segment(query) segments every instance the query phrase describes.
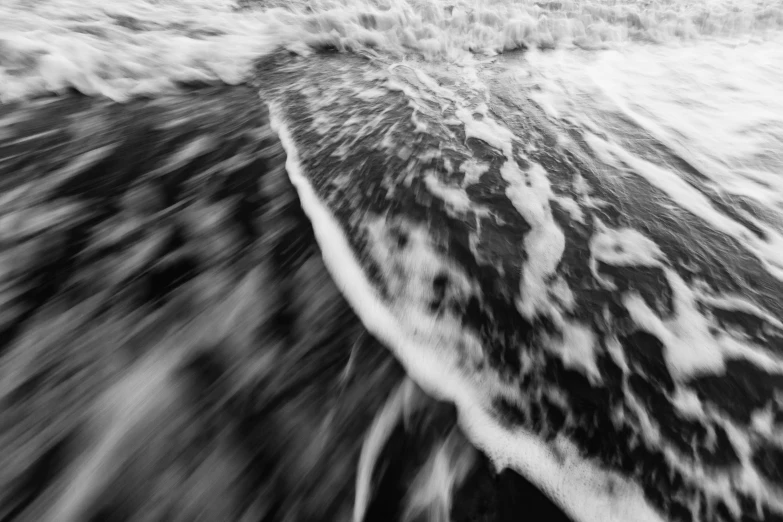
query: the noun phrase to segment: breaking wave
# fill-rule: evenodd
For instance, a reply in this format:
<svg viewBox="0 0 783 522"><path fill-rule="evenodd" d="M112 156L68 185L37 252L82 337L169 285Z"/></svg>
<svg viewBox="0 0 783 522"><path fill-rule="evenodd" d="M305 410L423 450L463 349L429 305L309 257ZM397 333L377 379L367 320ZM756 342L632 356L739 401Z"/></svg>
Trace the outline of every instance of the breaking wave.
<svg viewBox="0 0 783 522"><path fill-rule="evenodd" d="M376 520L384 510L397 520L459 521L460 493L512 469L528 479L574 521L774 521L783 517L783 204L782 5L771 1L636 2L377 0L253 1L157 0L108 3L97 0L10 0L0 4L0 179L3 233L0 390L14 422L0 429L5 446L0 515L27 520L86 520L110 512L142 514L163 484L165 509L215 519ZM170 452L168 436L180 436L191 452ZM118 492L123 481L132 484L132 501ZM213 476L224 482L202 498Z"/></svg>
<svg viewBox="0 0 783 522"><path fill-rule="evenodd" d="M758 38L783 26L783 9L777 2L727 0L698 3L670 1L656 2L511 2L378 0L308 1L291 2L184 0L118 2L59 0L8 0L0 8L3 25L0 31L0 99L5 101L72 88L89 95L99 94L117 100L169 91L184 83L239 83L250 78L253 60L283 45L302 53L325 47L358 52L384 52L461 63L475 56L488 56L516 49L566 47L601 48L628 41L669 42L716 36Z"/></svg>

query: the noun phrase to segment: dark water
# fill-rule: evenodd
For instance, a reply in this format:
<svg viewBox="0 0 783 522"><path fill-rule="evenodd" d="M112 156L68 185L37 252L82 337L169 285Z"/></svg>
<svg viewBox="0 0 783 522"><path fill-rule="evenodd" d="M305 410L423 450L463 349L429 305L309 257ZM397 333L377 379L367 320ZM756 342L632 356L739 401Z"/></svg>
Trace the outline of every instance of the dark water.
<svg viewBox="0 0 783 522"><path fill-rule="evenodd" d="M0 278L0 520L38 521L165 520L316 521L352 519L362 450L385 405L404 387L411 388L410 409L391 419L378 448L364 520L568 520L530 481L510 469L498 473L460 430L454 405L428 398L352 310L326 268L310 222L285 169L286 154L268 120L267 102L280 108L289 126L304 174L345 231L368 277L391 305L407 299L437 321L450 320L481 341L482 352L473 369L515 389L515 395L499 394L486 404L498 426L533 434L553 447L567 439L582 457L640 487L646 502L666 520L783 521L774 496L783 488L783 452L777 439L752 431L752 415L767 410L777 431L783 423L783 376L740 357L727 358L725 373L681 379L667 367L664 342L630 314L626 299L631 293L664 321L679 314L673 281L704 281L716 292L743 293L778 318L782 287L744 247L678 207L640 177L608 178L593 167L587 147L562 148L542 113L521 95L494 85L487 115L502 121L517 137L513 147L546 169L554 196L573 197L584 179L604 205L579 208L588 218L578 221L566 207L553 202L550 212L566 243L556 272L571 289L574 304L558 318L540 311L526 316L517 306L529 253L525 243L534 227L514 206L503 171L504 152L449 122L454 110L446 106L441 122L416 113L404 92L362 97L384 68L361 58L324 53L305 58L280 54L259 63L257 81L241 87L191 87L181 94L120 104L73 94L0 107ZM644 230L668 259L660 265L589 263L598 221L614 229ZM699 308L719 325L779 356L783 351L783 335L768 319L714 303ZM599 378L543 347L568 337L562 319L588 325L598 340L594 359ZM479 160L489 167L465 192L471 207L459 211L433 193L425 174L447 181L468 160ZM442 264L411 276L404 261L422 229ZM695 420L675 404L674 394L680 387L693 391L711 414ZM438 458L447 447L446 464L468 463L460 474L447 465L447 490L423 494L439 483ZM764 480L761 494L736 477L750 466ZM738 447L730 428L751 434L749 448ZM386 263L378 261L378 244L391 245ZM406 294L410 280L424 280L420 293ZM620 364L610 345L615 339L625 357ZM380 221L380 241L367 226ZM580 144L580 128L568 132ZM644 429L656 426L656 442ZM692 470L708 470L701 481ZM611 290L596 276L613 281Z"/></svg>
<svg viewBox="0 0 783 522"><path fill-rule="evenodd" d="M310 227L284 170L285 157L254 88L200 88L186 94L120 105L76 94L3 107L0 188L3 200L2 422L0 426L0 520L349 520L358 458L366 430L385 400L407 378L390 353L369 334L340 295L326 271ZM396 520L405 508L408 482L420 471L432 447L456 429L454 408L417 393L424 405L403 424L397 424L377 466L375 490L365 520ZM454 497L453 520L513 520L534 501L548 520L566 519L530 484L510 470L497 475L479 455ZM458 435L458 444L471 452L468 443Z"/></svg>
<svg viewBox="0 0 783 522"><path fill-rule="evenodd" d="M776 497L780 488L781 450L774 431L766 436L757 430L753 416L768 411L779 425L780 404L775 397L783 384L783 376L754 354L780 354L783 336L772 320L706 297L686 298L704 287L718 295L742 295L777 316L781 284L744 245L681 207L641 176L614 175L585 144L583 128L558 128L516 88L490 82L489 113L482 116L503 122L515 137L511 150L519 167L543 166L551 186L551 214L565 242L555 273L571 291L572 304L527 313L529 268L543 255L529 239L542 227L521 211L505 169L511 161L500 145L468 135L468 124L456 120L448 99L431 107L402 90L369 100L356 86L369 90L385 85L372 74L384 64L329 54L315 59L261 62L258 75L262 92L280 106L305 176L342 226L367 275L391 308L412 309L479 338L482 350L477 360L460 361L460 368L519 390L489 399L496 419L510 430L522 428L556 444L562 437L574 442L583 456L639 484L648 503L670 520L779 520ZM641 231L659 247L665 263L600 259L595 242L605 229ZM686 350L701 364L706 342L720 346L722 332L734 332L761 348L761 352L728 351L721 370L678 373L672 350ZM628 121L624 133L641 154L679 169L707 198L720 200L698 181L699 171ZM555 339L576 351L572 324L586 324L599 345L587 364L547 348ZM687 337L674 348L666 328L676 336L707 317L710 339ZM576 196L585 182L600 205L579 203L580 217L559 201ZM477 182L465 185L464 166L478 158L488 166ZM467 197L469 204L435 191L426 176L434 176ZM708 413L696 415L676 398L680 392L692 392ZM751 468L763 482L760 488L741 477ZM564 146L558 134L567 132L575 146ZM724 204L726 214L742 219L732 205ZM433 253L422 262L418 249ZM550 294L543 301L558 303Z"/></svg>

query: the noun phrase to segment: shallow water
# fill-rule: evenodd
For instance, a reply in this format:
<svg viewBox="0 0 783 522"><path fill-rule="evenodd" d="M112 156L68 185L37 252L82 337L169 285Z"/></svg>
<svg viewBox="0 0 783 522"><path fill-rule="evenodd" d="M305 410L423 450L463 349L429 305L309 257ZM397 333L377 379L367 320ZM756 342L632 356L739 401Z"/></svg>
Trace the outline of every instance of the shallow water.
<svg viewBox="0 0 783 522"><path fill-rule="evenodd" d="M207 386L216 405L238 400L256 403L263 414L231 409L210 461L239 488L204 519L359 520L377 519L385 508L397 520L506 520L522 516L504 488L488 476L509 467L533 483L574 520L780 520L783 516L783 188L779 179L783 146L783 5L779 2L478 2L404 1L226 2L174 1L117 3L56 1L4 3L0 10L0 95L5 105L0 130L8 242L5 252L7 353L3 357L5 395L41 386L23 353L31 347L45 359L53 344L37 334L52 328L73 332L73 349L107 334L102 323L70 323L81 301L111 310L111 331L126 332L125 313L155 324L182 300L194 308L183 325L215 312L212 329L254 332L209 348L227 388ZM123 481L140 484L160 471L144 464L155 451L126 443L145 426L165 426L164 412L190 412L194 392L178 380L205 333L183 326L184 334L160 334L178 349L169 356L145 333L133 354L110 355L104 374L122 378L115 387L98 379L72 401L73 411L91 412L50 434L41 428L9 432L6 510L25 519L78 520L114 511L134 520L155 497L142 487L131 500L116 491ZM194 513L188 492L210 485L209 471L166 479L182 489L162 489L175 512ZM65 269L38 263L42 246L28 227L62 238ZM26 478L56 442L55 478L37 493ZM254 423L268 423L272 441L249 475L240 464L260 441ZM8 406L22 425L46 413L53 403L32 401L29 409ZM157 219L172 221L147 237L129 238ZM262 173L285 161L285 180ZM43 293L29 292L54 275L59 282ZM108 250L101 245L118 233L128 241ZM368 366L356 370L357 351L368 351ZM183 258L175 277L159 267ZM94 262L95 284L78 267ZM64 128L72 138L47 149ZM276 289L270 305L263 296L266 284ZM256 170L263 186L259 197L252 185ZM149 157L122 167L139 150ZM261 505L244 500L263 489ZM123 419L100 411L137 412ZM151 291L165 279L166 294ZM141 462L128 475L124 462Z"/></svg>

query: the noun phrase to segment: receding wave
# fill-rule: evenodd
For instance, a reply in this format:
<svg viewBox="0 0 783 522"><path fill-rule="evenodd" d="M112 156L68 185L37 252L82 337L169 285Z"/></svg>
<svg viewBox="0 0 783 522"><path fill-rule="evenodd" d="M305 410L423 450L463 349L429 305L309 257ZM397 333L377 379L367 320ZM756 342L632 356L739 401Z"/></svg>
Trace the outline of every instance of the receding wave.
<svg viewBox="0 0 783 522"><path fill-rule="evenodd" d="M783 383L779 296L783 282L754 243L731 231L744 226L689 184L687 190L705 199L699 206L649 173L638 149L622 150L623 163L613 162L591 143L586 129L571 128L570 135L528 101L525 90L508 91L495 81L490 69L480 77L486 90L475 92L476 78L452 85L438 80L437 71L380 66L377 62L329 55L298 59L282 56L259 63L261 92L271 101L273 120L288 154L287 169L313 225L331 274L369 330L386 344L429 395L456 403L464 433L500 467L511 467L533 480L577 520L682 520L687 512L696 520L769 520L781 513L779 478L763 463L779 430L766 412L780 408L774 393ZM687 169L667 161L656 175L687 176ZM742 325L750 316L765 326L746 331Z"/></svg>
<svg viewBox="0 0 783 522"><path fill-rule="evenodd" d="M518 519L534 503L549 510L541 519L613 522L771 522L783 518L783 159L781 4L764 1L564 2L436 0L139 0L114 4L95 0L10 0L0 8L0 520L63 522L89 520L229 520L457 522Z"/></svg>

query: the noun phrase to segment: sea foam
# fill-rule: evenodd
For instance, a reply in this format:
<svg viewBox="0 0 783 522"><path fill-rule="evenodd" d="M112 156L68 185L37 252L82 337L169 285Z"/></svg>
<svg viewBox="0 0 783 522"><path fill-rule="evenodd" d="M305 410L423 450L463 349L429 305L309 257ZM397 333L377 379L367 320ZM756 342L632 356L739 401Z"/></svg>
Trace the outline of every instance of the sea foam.
<svg viewBox="0 0 783 522"><path fill-rule="evenodd" d="M487 394L470 376L459 369L453 358L453 347L422 342L422 336L411 330L407 322L400 321L380 297L359 264L339 223L317 195L301 168L295 143L286 125L281 109L273 105L270 111L272 125L279 135L287 154L286 169L299 195L302 206L312 223L325 263L337 284L366 327L392 351L405 368L408 374L426 393L435 398L452 402L457 406L461 427L472 442L488 455L498 469L512 468L526 476L544 491L576 520L605 522L634 520L638 522L661 521L660 517L647 503L640 488L582 458L571 444L562 439L557 440L557 451L526 431L504 427L490 414Z"/></svg>
<svg viewBox="0 0 783 522"><path fill-rule="evenodd" d="M0 98L2 102L73 88L87 95L102 95L122 102L130 97L170 91L182 83L238 83L249 79L253 60L282 46L301 53L326 46L345 51L387 52L458 63L473 54L491 55L522 48L582 47L599 48L625 41L661 42L715 35L760 34L783 27L783 9L764 0L708 0L693 4L652 3L642 7L632 2L518 2L378 0L326 0L286 2L185 0L109 2L98 0L44 0L40 2L10 0L0 4Z"/></svg>

